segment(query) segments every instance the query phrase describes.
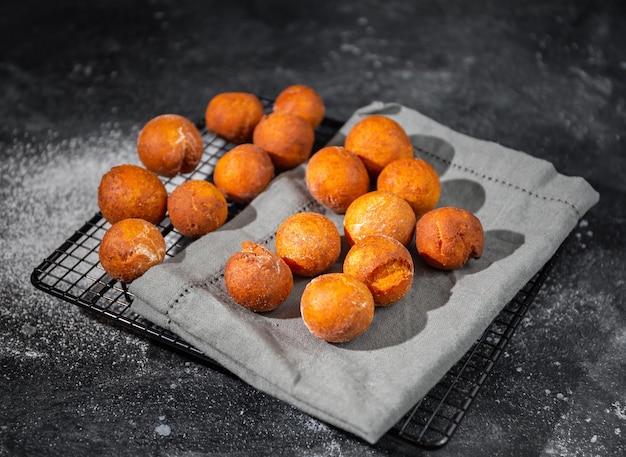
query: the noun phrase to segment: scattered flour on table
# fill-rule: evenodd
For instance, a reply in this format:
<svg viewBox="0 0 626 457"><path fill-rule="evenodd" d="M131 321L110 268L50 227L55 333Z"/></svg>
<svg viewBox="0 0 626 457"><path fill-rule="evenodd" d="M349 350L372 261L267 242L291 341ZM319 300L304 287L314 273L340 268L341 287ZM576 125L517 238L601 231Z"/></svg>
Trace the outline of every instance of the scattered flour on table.
<svg viewBox="0 0 626 457"><path fill-rule="evenodd" d="M310 418L304 423L304 427L307 431L314 432L324 432L329 430L327 426L323 423L316 420L312 418Z"/></svg>
<svg viewBox="0 0 626 457"><path fill-rule="evenodd" d="M106 326L98 325L76 307L57 298L36 290L29 281L32 271L39 263L97 212L97 188L101 175L113 165L138 161L135 150L138 127L132 127L124 131L116 124L107 123L79 138L63 139L51 131L36 138L27 134L15 137L13 141L4 145L3 159L0 163L0 230L3 246L0 252L0 281L9 287L1 292L0 319L6 324L0 335L0 358L10 358L19 361L20 370L12 375L28 377L54 375L56 367L67 367L69 379L78 380L82 372L75 367L95 362L94 370L109 370L118 365L129 364L139 374L145 371L148 342ZM38 374L30 373L27 368L33 359L38 359L48 371ZM109 356L114 351L120 352L119 358L110 361Z"/></svg>
<svg viewBox="0 0 626 457"><path fill-rule="evenodd" d="M154 432L158 434L160 436L169 436L171 433L171 427L163 422L167 419L165 415L158 416L158 420L162 423L155 427Z"/></svg>
<svg viewBox="0 0 626 457"><path fill-rule="evenodd" d="M616 401L610 405L614 407L615 413L618 418L622 420L626 420L626 405L622 406L620 402ZM608 413L611 410L607 410Z"/></svg>
<svg viewBox="0 0 626 457"><path fill-rule="evenodd" d="M588 229L589 223L586 219L582 219L578 225L577 230L574 234L574 236L579 245L582 249L586 249L587 245L584 239L589 239L593 237L593 230Z"/></svg>
<svg viewBox="0 0 626 457"><path fill-rule="evenodd" d="M106 123L101 125L99 129L83 138L59 139L55 132L50 132L43 138L19 138L7 146L0 168L3 183L0 189L0 229L6 242L10 244L11 249L3 249L0 258L4 264L11 265L18 264L13 257L18 254L25 259L19 263L20 267L26 260L31 264L42 259L69 236L97 211L97 189L101 176L113 166L123 163L139 163L136 151L136 127L124 134L118 125Z"/></svg>
<svg viewBox="0 0 626 457"><path fill-rule="evenodd" d="M32 336L36 333L37 329L36 327L27 323L26 323L22 325L21 329L21 333L27 336Z"/></svg>
<svg viewBox="0 0 626 457"><path fill-rule="evenodd" d="M154 430L158 435L163 436L169 436L171 433L171 427L166 424L161 424L156 427L155 428Z"/></svg>

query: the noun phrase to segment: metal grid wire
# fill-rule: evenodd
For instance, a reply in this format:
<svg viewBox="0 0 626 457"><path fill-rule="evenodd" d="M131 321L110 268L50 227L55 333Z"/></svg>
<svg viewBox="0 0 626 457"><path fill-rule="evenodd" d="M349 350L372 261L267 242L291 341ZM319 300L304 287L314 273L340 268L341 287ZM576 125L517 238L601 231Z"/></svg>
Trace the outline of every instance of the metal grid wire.
<svg viewBox="0 0 626 457"><path fill-rule="evenodd" d="M506 346L544 283L560 251L531 279L501 311L481 336L465 354L423 398L392 428L391 433L405 441L426 448L435 449L443 446L450 440Z"/></svg>
<svg viewBox="0 0 626 457"><path fill-rule="evenodd" d="M125 329L148 337L191 355L217 368L222 368L217 363L169 331L154 324L131 311L130 306L134 298L126 287L107 274L99 263L97 249L110 224L98 212L32 271L31 282L35 287L51 295L88 310ZM471 349L465 355L411 411L390 430L389 434L407 444L427 448L438 448L447 443L454 433L495 363L547 277L553 258L516 296L502 311ZM193 173L172 178L164 182L168 193L187 179L201 179L210 180L217 160L234 145L202 129L205 151L201 162ZM166 256L172 257L185 248L191 241L178 233L166 218L158 226L164 235L167 249ZM340 128L342 123L326 118L316 131L316 150L326 144ZM240 205L229 204L229 220L244 208ZM267 112L271 109L271 101L262 99Z"/></svg>

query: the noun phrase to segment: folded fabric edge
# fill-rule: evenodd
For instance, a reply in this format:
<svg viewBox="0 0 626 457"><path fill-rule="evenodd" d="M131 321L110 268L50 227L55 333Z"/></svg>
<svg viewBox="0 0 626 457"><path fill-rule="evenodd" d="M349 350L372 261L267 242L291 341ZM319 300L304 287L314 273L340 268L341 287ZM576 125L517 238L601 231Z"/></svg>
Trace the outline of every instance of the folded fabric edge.
<svg viewBox="0 0 626 457"><path fill-rule="evenodd" d="M396 102L373 101L372 103L358 109L354 113L331 140L329 144L342 144L343 140L353 125L362 118L376 114L384 115L393 118L400 118L401 125L406 123L403 118L410 115L411 128L418 124L424 133L436 133L439 137L449 140L453 144L460 142L469 142L477 146L486 147L490 150L498 148L537 165L544 167L544 172L550 175L554 179L571 184L572 190L566 198L550 193L536 195L549 200L559 201L574 208L579 219L599 201L600 195L587 180L580 176L565 175L557 170L552 162L531 155L526 152L512 148L494 141L476 138L455 130L413 109ZM498 181L510 186L517 187L522 191L532 194L536 190L532 185L530 189L525 189L523 185L515 183L496 175L477 169L466 163L460 163L456 160L451 160L450 165L468 172L479 178ZM439 160L448 160L430 151L431 155ZM548 188L541 191L547 192Z"/></svg>
<svg viewBox="0 0 626 457"><path fill-rule="evenodd" d="M365 429L334 415L330 414L314 405L286 391L275 383L260 376L256 372L229 355L195 337L195 336L176 324L172 322L172 331L201 351L208 357L213 360L245 382L258 390L265 392L295 407L301 411L322 421L358 436L371 444L375 444L395 424L382 423L371 429ZM140 309L146 309L142 305Z"/></svg>

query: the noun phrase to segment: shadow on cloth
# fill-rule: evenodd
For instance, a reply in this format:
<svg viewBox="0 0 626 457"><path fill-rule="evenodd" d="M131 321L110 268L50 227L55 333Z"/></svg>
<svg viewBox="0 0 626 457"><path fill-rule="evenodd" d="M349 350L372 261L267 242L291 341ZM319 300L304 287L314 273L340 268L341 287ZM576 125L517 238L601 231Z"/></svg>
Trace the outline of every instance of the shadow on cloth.
<svg viewBox="0 0 626 457"><path fill-rule="evenodd" d="M440 177L445 173L450 166L455 155L455 149L450 143L440 138L426 135L412 134L409 137L414 148L414 153L415 157L419 158L429 163L435 170Z"/></svg>
<svg viewBox="0 0 626 457"><path fill-rule="evenodd" d="M523 234L507 230L491 230L485 232L485 245L490 247L488 252L479 259L472 259L463 268L452 271L444 271L435 269L429 266L411 250L414 256L415 270L414 284L412 290L400 301L390 306L376 308L373 322L367 332L358 338L340 346L352 350L374 350L401 344L413 338L427 326L428 312L444 306L448 303L454 287L462 277L477 273L490 267L499 261L513 254L518 248L524 244L525 238Z"/></svg>

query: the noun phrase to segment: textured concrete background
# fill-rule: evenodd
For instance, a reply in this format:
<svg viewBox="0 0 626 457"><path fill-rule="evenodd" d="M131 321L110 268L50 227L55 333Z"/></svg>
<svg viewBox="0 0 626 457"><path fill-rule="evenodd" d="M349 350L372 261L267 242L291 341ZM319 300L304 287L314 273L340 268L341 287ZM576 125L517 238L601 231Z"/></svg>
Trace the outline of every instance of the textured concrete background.
<svg viewBox="0 0 626 457"><path fill-rule="evenodd" d="M551 161L562 174L584 176L601 194L601 202L582 219L543 289L453 439L436 455L546 455L623 456L626 440L626 322L624 233L626 109L626 11L622 1L340 1L336 2L119 0L37 2L8 0L0 6L0 420L0 456L75 455L161 455L176 456L243 455L366 456L395 455L386 441L372 447L194 360L119 329L68 304L34 289L28 279L33 269L97 210L96 188L101 175L113 165L136 160L135 143L140 126L155 115L173 111L198 120L212 95L227 90L248 90L271 98L290 83L308 83L324 97L330 118L343 119L372 100L400 102L469 135L491 140ZM425 450L408 449L414 455L429 455Z"/></svg>

